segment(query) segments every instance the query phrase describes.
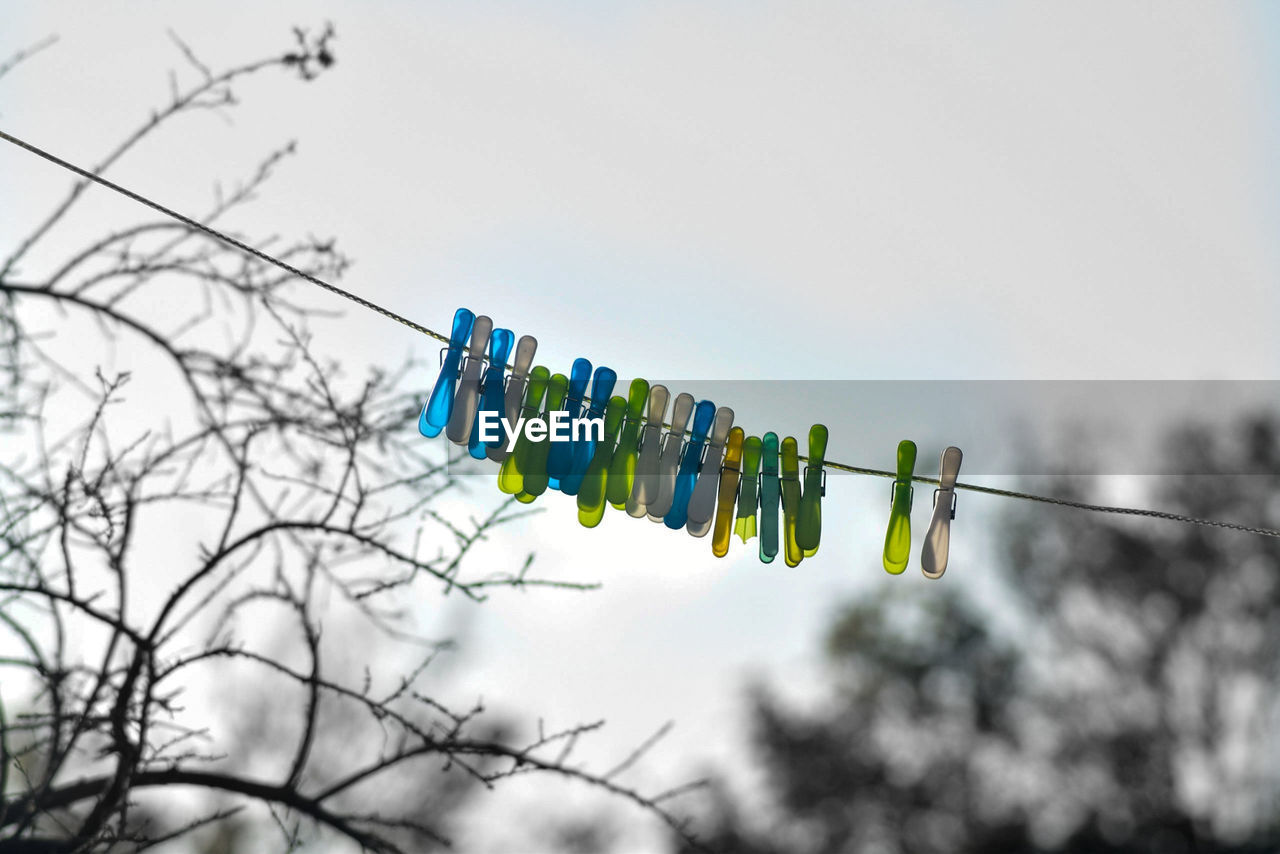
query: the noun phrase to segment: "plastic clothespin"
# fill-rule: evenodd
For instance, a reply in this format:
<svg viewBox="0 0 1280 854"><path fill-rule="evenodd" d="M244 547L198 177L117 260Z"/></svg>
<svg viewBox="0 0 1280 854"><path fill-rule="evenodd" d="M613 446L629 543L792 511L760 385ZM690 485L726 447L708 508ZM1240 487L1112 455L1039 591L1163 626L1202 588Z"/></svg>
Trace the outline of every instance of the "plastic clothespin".
<svg viewBox="0 0 1280 854"><path fill-rule="evenodd" d="M465 308L459 308L455 313L448 349L435 385L426 404L420 414L419 423L420 433L427 437L436 437L448 424L454 403L455 389L464 349L475 319L473 313Z"/></svg>
<svg viewBox="0 0 1280 854"><path fill-rule="evenodd" d="M801 497L801 486L799 476L798 443L794 437L786 437L781 443L781 492L783 512L783 537L785 562L792 567L797 566L805 556L796 539Z"/></svg>
<svg viewBox="0 0 1280 854"><path fill-rule="evenodd" d="M616 450L619 434L629 402L620 396L614 396L608 401L604 414L604 439L597 443L586 473L582 476L577 493L578 518L583 527L596 527L604 517L608 482L612 476L610 466Z"/></svg>
<svg viewBox="0 0 1280 854"><path fill-rule="evenodd" d="M806 558L815 554L819 546L821 531L821 499L825 489L823 468L828 439L827 426L815 423L811 428L808 439L808 460L805 468L803 490L800 501L796 530L796 542Z"/></svg>
<svg viewBox="0 0 1280 854"><path fill-rule="evenodd" d="M934 506L930 526L925 539L921 557L922 572L925 576L932 579L941 578L948 565L950 521L955 518L956 502L955 486L962 461L962 451L952 445L942 452L940 466L939 485L934 494Z"/></svg>
<svg viewBox="0 0 1280 854"><path fill-rule="evenodd" d="M778 510L780 494L779 471L779 441L775 432L767 432L763 438L762 445L762 467L760 485L760 560L765 563L771 563L777 555L779 547L779 533Z"/></svg>
<svg viewBox="0 0 1280 854"><path fill-rule="evenodd" d="M516 345L513 367L508 379L504 396L504 408L506 420L515 426L521 413L521 405L528 381L529 370L537 349L537 339L529 334L520 338ZM488 458L497 462L504 462L508 455L509 438L504 427L503 431L504 441L490 444L487 451Z"/></svg>
<svg viewBox="0 0 1280 854"><path fill-rule="evenodd" d="M673 503L684 433L695 406L694 398L690 394L682 393L676 397L672 411L671 428L663 438L657 466L657 496L648 504L647 511L650 520L657 522L663 522Z"/></svg>
<svg viewBox="0 0 1280 854"><path fill-rule="evenodd" d="M528 469L533 444L525 432L521 430L514 449L503 461L499 470L498 481L500 491L507 494L517 495L523 491L524 474ZM532 371L527 381L523 407L517 413L517 417L529 418L540 414L544 396L547 390L550 376L549 370L543 366L537 366Z"/></svg>
<svg viewBox="0 0 1280 854"><path fill-rule="evenodd" d="M493 326L489 316L482 315L475 318L470 339L468 356L456 392L454 404L446 429L447 438L455 444L465 446L469 443L472 426L477 412L481 377L484 366L484 357Z"/></svg>
<svg viewBox="0 0 1280 854"><path fill-rule="evenodd" d="M531 502L549 487L549 478L547 468L550 451L553 445L547 436L532 442L527 458L528 462L527 467L522 472L523 478L522 491L516 496L518 501L525 503ZM561 409L567 393L568 379L565 375L557 373L551 376L548 382L545 396L546 406L544 412L548 414Z"/></svg>
<svg viewBox="0 0 1280 854"><path fill-rule="evenodd" d="M713 555L723 557L727 554L733 525L734 507L738 494L745 433L741 427L733 427L729 434L718 484L717 503L712 544Z"/></svg>
<svg viewBox="0 0 1280 854"><path fill-rule="evenodd" d="M737 514L734 527L734 531L744 543L756 536L757 525L756 521L758 502L758 479L762 450L762 443L760 437L752 436L745 440L743 448L743 460L740 481L740 492L737 503Z"/></svg>
<svg viewBox="0 0 1280 854"><path fill-rule="evenodd" d="M505 400L504 377L507 360L514 342L514 334L511 330L499 328L491 333L489 344L489 365L484 374L476 417L473 423L468 448L470 456L476 459L486 459L487 453L492 446L505 447L507 443L505 429L499 420L505 416ZM497 429L498 439L488 443L482 443L479 436L481 416L485 412L491 412L499 422Z"/></svg>
<svg viewBox="0 0 1280 854"><path fill-rule="evenodd" d="M707 442L703 463L694 487L688 509L687 530L693 537L704 537L712 528L717 507L716 499L725 445L734 420L734 411L728 407L720 407L716 413L715 421Z"/></svg>
<svg viewBox="0 0 1280 854"><path fill-rule="evenodd" d="M561 479L560 490L567 495L576 495L596 450L597 442L595 432L586 429L586 434L573 439L570 465L568 473ZM594 373L590 393L591 403L584 417L590 419L604 419L604 414L617 380L617 373L609 367L600 366Z"/></svg>
<svg viewBox="0 0 1280 854"><path fill-rule="evenodd" d="M670 510L664 518L664 525L673 530L684 528L688 517L688 506L692 496L706 439L716 414L715 404L708 400L702 400L697 405L694 416L691 438L685 446L675 484L675 490Z"/></svg>
<svg viewBox="0 0 1280 854"><path fill-rule="evenodd" d="M584 358L578 358L573 363L569 377L565 400L557 409L567 410L570 419L575 419L581 416L581 406L591 374L592 366L590 361ZM547 471L549 478L549 487L559 490L561 479L569 474L571 469L573 442L551 442L547 464Z"/></svg>
<svg viewBox="0 0 1280 854"><path fill-rule="evenodd" d="M638 450L642 415L650 390L647 380L638 378L631 381L620 437L610 464L607 492L607 500L615 509L624 510L634 486L635 473L638 463Z"/></svg>
<svg viewBox="0 0 1280 854"><path fill-rule="evenodd" d="M909 561L911 538L910 516L913 502L913 489L912 480L917 454L916 444L909 440L903 440L898 444L896 475L891 492L891 510L883 553L883 564L886 571L892 574L902 574Z"/></svg>
<svg viewBox="0 0 1280 854"><path fill-rule="evenodd" d="M640 449L635 471L635 477L631 492L626 502L626 512L635 519L647 516L649 504L658 498L658 466L661 450L661 434L669 397L669 390L664 385L654 385L649 390L647 415L641 436Z"/></svg>

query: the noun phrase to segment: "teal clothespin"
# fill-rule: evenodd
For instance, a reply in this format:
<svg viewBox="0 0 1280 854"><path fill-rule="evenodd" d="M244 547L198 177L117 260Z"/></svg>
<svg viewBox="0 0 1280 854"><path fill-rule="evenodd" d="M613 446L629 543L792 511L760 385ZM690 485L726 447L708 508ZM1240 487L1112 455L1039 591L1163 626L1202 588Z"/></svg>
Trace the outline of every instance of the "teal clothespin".
<svg viewBox="0 0 1280 854"><path fill-rule="evenodd" d="M765 563L771 563L778 553L779 541L778 513L780 497L779 470L779 440L776 433L768 431L763 438L762 470L760 488L760 560Z"/></svg>

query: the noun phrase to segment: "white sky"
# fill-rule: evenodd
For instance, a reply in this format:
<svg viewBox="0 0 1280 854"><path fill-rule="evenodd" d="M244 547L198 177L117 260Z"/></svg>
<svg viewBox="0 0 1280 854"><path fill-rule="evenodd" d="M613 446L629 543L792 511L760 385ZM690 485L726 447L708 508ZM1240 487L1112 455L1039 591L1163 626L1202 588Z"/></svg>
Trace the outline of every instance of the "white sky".
<svg viewBox="0 0 1280 854"><path fill-rule="evenodd" d="M263 79L246 85L232 126L211 115L189 118L128 156L111 177L181 209L202 210L214 178L241 175L269 148L296 137L301 150L235 227L265 233L335 235L357 262L345 286L442 331L461 304L541 341L537 362L562 370L580 354L630 375L689 379L1280 379L1278 275L1280 16L1261 4L1015 4L509 4L363 4L282 2L155 5L6 4L0 55L56 31L60 44L0 83L0 127L79 162L96 160L166 92L165 70L182 64L165 31L175 29L215 68L281 49L293 24L336 23L338 67L313 84ZM804 686L820 632L840 597L877 582L888 491L884 482L839 477L828 495L823 553L795 570L761 566L739 548L718 562L703 542L611 514L599 530L580 529L568 501L552 495L545 513L492 550L536 548L545 573L606 581L599 594L502 596L466 614L467 645L448 690L521 705L553 723L609 718L598 756L619 755L670 717L679 723L667 746L636 777L660 784L734 752L743 676L760 672ZM28 155L0 149L0 235L8 242L67 180ZM435 345L355 309L329 343L358 372L363 365L431 354ZM991 589L984 542L999 504L962 495L949 583ZM833 401L752 430L831 425L833 458L858 423ZM128 203L98 195L66 226L68 239L135 215ZM513 807L532 817L538 794L519 791L493 798L490 816ZM932 470L946 431L921 437L921 471ZM477 829L471 850L507 851L500 837ZM926 513L916 512L917 549L903 584L924 583L915 570Z"/></svg>

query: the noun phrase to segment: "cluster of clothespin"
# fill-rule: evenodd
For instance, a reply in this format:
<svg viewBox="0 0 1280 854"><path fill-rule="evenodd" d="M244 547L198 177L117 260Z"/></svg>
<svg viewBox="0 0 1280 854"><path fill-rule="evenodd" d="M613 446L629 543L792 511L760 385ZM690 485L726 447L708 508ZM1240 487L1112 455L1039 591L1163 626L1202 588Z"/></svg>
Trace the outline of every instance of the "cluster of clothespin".
<svg viewBox="0 0 1280 854"><path fill-rule="evenodd" d="M955 517L956 507L955 487L962 460L962 451L957 447L949 446L941 454L939 484L934 493L934 505L929 529L926 535L921 557L922 571L925 576L932 579L940 578L946 570L949 555L950 523ZM917 450L916 444L908 439L898 443L896 475L891 492L891 509L883 553L883 563L885 570L894 575L903 573L908 563L911 543L910 517L914 494L913 481Z"/></svg>
<svg viewBox="0 0 1280 854"><path fill-rule="evenodd" d="M821 499L825 493L824 461L829 431L819 423L809 431L807 463L802 472L797 439L768 434L748 437L734 422L733 409L681 393L673 401L667 387L633 379L627 398L613 394L617 372L579 357L567 376L532 364L538 341L527 334L516 343L511 330L493 328L492 320L461 307L457 310L437 381L419 419L420 433L431 438L444 431L451 442L468 448L471 457L499 462L498 489L527 504L551 488L576 497L580 524L594 528L604 517L606 504L635 518L646 518L700 538L711 532L712 552L725 557L734 532L745 542L759 534L759 558L769 564L781 550L789 567L818 552L821 535ZM915 444L901 442L883 565L890 573L902 573L908 561ZM960 450L949 447L943 455L943 470L933 518L922 559L926 576L938 578L946 568L950 519L954 517L954 482L960 466ZM603 438L588 435L561 442L519 431L513 443L504 428L495 439L482 440L481 423L489 412L511 425L557 414L603 421ZM514 345L512 373L503 377Z"/></svg>

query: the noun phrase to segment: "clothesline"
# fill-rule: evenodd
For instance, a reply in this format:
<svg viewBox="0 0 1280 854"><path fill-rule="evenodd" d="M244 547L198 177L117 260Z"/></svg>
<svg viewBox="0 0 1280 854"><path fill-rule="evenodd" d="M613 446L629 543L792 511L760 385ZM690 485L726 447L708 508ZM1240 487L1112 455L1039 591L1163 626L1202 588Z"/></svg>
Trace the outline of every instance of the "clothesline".
<svg viewBox="0 0 1280 854"><path fill-rule="evenodd" d="M81 177L84 181L98 184L238 250L420 333L448 345L448 337L351 292L323 280L205 224L191 218L1 130L0 138ZM995 496L1035 502L1090 512L1151 518L1280 538L1280 530L1225 521L1200 518L1158 510L1096 504L956 481L954 489ZM822 467L855 474L894 479L897 472L825 460ZM939 485L938 478L913 474L912 481L926 484ZM808 462L807 457L801 455L800 459Z"/></svg>

